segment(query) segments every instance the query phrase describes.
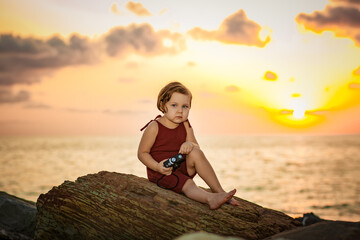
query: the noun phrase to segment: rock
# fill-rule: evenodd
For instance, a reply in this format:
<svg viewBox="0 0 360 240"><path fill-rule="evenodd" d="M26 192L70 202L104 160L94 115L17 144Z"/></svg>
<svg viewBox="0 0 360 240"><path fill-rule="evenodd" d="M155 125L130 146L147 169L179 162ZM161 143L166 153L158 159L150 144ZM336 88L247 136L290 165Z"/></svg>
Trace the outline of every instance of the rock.
<svg viewBox="0 0 360 240"><path fill-rule="evenodd" d="M302 239L311 240L325 239L328 240L351 240L360 239L360 222L355 222L333 221L325 221L317 223L308 226L299 228L281 233L280 233L265 239L268 240L286 239L289 240L304 240Z"/></svg>
<svg viewBox="0 0 360 240"><path fill-rule="evenodd" d="M36 203L38 212L35 239L167 239L172 239L186 233L201 231L227 236L238 236L249 240L256 239L262 239L283 231L292 229L302 224L281 212L265 208L238 198L240 206L236 207L226 204L216 210L210 210L206 204L196 202L180 194L160 188L146 179L130 175L103 171L96 174L91 174L78 178L75 182L67 181L57 187L52 188L48 193L40 195Z"/></svg>
<svg viewBox="0 0 360 240"><path fill-rule="evenodd" d="M0 194L0 239L11 239L15 240L20 239L31 239L34 237L36 221L36 207L34 202L29 201L13 196L1 191Z"/></svg>
<svg viewBox="0 0 360 240"><path fill-rule="evenodd" d="M298 221L301 222L303 226L308 226L313 224L316 223L324 221L327 221L318 217L318 216L311 212L312 213L307 213L303 214L303 217L294 218Z"/></svg>
<svg viewBox="0 0 360 240"><path fill-rule="evenodd" d="M203 232L197 232L195 233L191 233L185 234L175 239L176 240L244 240L246 239L235 237L225 237L214 234Z"/></svg>

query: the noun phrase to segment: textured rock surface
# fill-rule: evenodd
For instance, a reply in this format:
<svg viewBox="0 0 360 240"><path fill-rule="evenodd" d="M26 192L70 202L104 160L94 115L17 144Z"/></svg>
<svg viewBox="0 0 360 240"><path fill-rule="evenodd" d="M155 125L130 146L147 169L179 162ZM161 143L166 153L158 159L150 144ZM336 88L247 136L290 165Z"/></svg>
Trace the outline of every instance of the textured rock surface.
<svg viewBox="0 0 360 240"><path fill-rule="evenodd" d="M36 220L36 210L35 203L30 201L24 200L6 193L4 192L0 192L0 239L11 239L15 240L18 239L32 239L34 236Z"/></svg>
<svg viewBox="0 0 360 240"><path fill-rule="evenodd" d="M55 187L46 194L41 194L37 202L37 223L35 235L35 239L173 239L185 233L203 231L228 236L235 236L247 239L262 239L283 231L295 228L299 223L292 218L280 212L265 208L238 198L241 206L235 207L227 204L216 210L210 210L207 205L196 202L182 195L158 187L146 179L131 175L107 172L100 172L80 177L74 182L66 181L62 185Z"/></svg>
<svg viewBox="0 0 360 240"><path fill-rule="evenodd" d="M302 239L311 240L317 240L321 239L332 240L351 240L360 239L360 222L355 222L333 221L324 221L322 222L316 223L312 225L296 229L281 233L275 235L265 239L268 240L286 239L293 240L304 240Z"/></svg>
<svg viewBox="0 0 360 240"><path fill-rule="evenodd" d="M198 232L194 233L191 233L185 234L175 239L176 240L244 240L246 239L235 237L229 237L221 236L214 234L203 232Z"/></svg>

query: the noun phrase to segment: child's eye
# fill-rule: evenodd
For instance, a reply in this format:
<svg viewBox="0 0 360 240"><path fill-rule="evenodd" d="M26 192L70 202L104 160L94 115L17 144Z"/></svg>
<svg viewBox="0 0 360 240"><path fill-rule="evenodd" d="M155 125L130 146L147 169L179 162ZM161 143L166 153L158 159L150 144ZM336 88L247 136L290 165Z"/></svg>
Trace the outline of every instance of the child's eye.
<svg viewBox="0 0 360 240"><path fill-rule="evenodd" d="M186 105L184 105L183 108L185 109L190 108Z"/></svg>
<svg viewBox="0 0 360 240"><path fill-rule="evenodd" d="M172 107L176 107L178 105L174 104L171 104Z"/></svg>

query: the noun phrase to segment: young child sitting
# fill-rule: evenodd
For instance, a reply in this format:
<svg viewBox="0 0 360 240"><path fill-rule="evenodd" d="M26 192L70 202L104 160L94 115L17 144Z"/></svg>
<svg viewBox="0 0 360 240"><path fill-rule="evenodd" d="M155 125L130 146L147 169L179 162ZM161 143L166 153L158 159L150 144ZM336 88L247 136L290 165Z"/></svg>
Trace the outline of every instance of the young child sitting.
<svg viewBox="0 0 360 240"><path fill-rule="evenodd" d="M158 116L147 124L141 131L145 129L138 148L138 158L147 168L147 175L149 180L164 188L170 189L178 193L183 193L188 197L199 202L208 204L211 209L216 209L227 202L235 206L239 205L237 201L233 198L236 190L225 192L220 183L211 165L200 148L194 134L194 132L188 120L188 117L191 106L192 94L185 86L178 82L171 82L164 87L159 93L157 103L157 107L164 114ZM179 153L183 154L186 159L173 173L173 167L165 168L163 162ZM197 173L202 178L210 188L212 192L206 191L196 185L193 179Z"/></svg>

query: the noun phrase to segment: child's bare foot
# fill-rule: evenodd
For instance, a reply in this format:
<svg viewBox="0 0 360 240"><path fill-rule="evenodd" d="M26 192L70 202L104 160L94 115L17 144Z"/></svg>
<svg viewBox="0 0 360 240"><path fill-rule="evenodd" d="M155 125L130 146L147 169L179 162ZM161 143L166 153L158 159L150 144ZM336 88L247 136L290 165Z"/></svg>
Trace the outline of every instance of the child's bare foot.
<svg viewBox="0 0 360 240"><path fill-rule="evenodd" d="M216 209L218 208L225 203L231 199L236 192L236 189L233 190L229 192L215 193L214 193L211 198L210 198L208 203L211 210L212 209Z"/></svg>
<svg viewBox="0 0 360 240"><path fill-rule="evenodd" d="M229 203L231 205L235 206L239 206L240 205L238 201L236 199L232 198L228 201L226 202Z"/></svg>

